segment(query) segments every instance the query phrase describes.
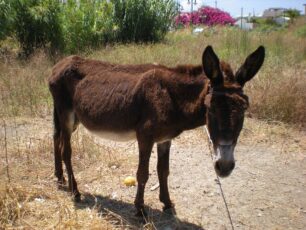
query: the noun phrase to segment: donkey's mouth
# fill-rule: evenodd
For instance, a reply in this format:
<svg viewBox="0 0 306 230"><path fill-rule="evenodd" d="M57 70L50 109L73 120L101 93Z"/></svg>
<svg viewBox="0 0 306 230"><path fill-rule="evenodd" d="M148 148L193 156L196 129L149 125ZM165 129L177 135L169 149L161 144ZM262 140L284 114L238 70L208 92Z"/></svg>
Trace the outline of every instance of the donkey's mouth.
<svg viewBox="0 0 306 230"><path fill-rule="evenodd" d="M229 166L223 167L225 166L220 166L220 163L219 162L215 162L214 164L214 168L216 172L219 177L228 177L231 173L233 170L235 166L235 163L230 163Z"/></svg>

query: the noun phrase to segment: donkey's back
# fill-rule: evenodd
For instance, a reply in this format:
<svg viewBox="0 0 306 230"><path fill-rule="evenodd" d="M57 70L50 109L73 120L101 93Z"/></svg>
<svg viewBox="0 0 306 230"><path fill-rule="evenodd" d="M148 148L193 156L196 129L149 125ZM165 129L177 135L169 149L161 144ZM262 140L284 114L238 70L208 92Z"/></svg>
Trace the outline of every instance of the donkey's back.
<svg viewBox="0 0 306 230"><path fill-rule="evenodd" d="M121 140L125 141L136 137L135 133L141 122L147 122L144 120L154 120L158 122L165 111L172 108L164 104L170 100L169 95L164 93L164 89L160 87L161 82L164 78L168 78L172 73L170 69L164 66L151 64L135 65L118 65L100 61L83 59L77 56L71 56L64 59L55 65L49 78L49 86L54 102L54 113L62 128L65 127L70 134L80 121L87 129L103 137L115 140Z"/></svg>
<svg viewBox="0 0 306 230"><path fill-rule="evenodd" d="M76 55L72 55L61 60L53 67L52 72L48 80L50 85L54 84L62 78L66 76L73 76L77 78L81 79L86 76L95 76L100 77L104 75L106 71L112 71L112 73L123 73L127 74L138 75L150 70L158 68L158 69L162 69L167 70L168 68L162 65L156 64L151 64L129 65L123 65L115 64L97 60L84 59Z"/></svg>

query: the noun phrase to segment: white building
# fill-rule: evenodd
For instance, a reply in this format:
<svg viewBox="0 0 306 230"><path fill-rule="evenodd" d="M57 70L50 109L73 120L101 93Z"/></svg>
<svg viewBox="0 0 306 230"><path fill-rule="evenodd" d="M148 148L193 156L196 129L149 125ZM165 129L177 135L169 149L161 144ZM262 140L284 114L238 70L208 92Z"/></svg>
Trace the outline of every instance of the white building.
<svg viewBox="0 0 306 230"><path fill-rule="evenodd" d="M240 18L233 24L236 26L242 29L243 30L252 30L254 27L254 23L252 23L248 22L248 20L244 18Z"/></svg>

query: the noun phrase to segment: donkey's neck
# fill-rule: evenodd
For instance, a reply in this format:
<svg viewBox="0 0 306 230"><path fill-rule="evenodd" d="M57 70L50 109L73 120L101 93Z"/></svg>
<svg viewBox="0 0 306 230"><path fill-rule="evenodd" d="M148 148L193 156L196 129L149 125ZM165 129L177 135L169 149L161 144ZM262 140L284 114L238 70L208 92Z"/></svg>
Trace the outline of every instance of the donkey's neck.
<svg viewBox="0 0 306 230"><path fill-rule="evenodd" d="M207 89L206 85L208 81L206 77L202 74L197 76L190 76L186 75L182 76L176 76L172 78L169 82L168 89L172 99L176 106L179 114L176 115L181 118L182 126L185 126L184 129L191 129L205 124L205 120L206 109L204 104L204 100L206 93Z"/></svg>

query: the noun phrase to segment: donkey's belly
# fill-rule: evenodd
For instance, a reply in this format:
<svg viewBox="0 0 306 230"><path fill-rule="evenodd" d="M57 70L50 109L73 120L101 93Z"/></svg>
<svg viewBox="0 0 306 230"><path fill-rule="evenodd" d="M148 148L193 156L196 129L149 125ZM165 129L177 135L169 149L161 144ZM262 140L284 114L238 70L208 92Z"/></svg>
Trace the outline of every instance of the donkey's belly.
<svg viewBox="0 0 306 230"><path fill-rule="evenodd" d="M123 142L133 140L137 139L136 138L136 133L134 130L128 131L115 132L113 131L103 131L105 130L98 131L94 130L96 131L89 130L91 133L104 139L107 139L115 141Z"/></svg>

